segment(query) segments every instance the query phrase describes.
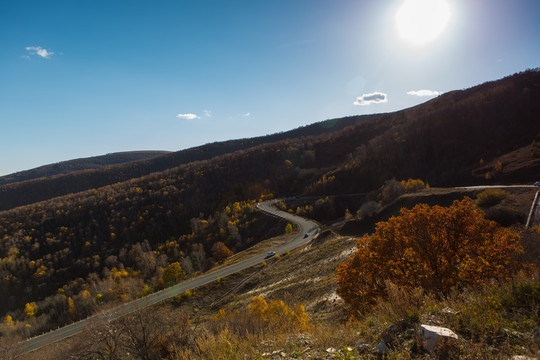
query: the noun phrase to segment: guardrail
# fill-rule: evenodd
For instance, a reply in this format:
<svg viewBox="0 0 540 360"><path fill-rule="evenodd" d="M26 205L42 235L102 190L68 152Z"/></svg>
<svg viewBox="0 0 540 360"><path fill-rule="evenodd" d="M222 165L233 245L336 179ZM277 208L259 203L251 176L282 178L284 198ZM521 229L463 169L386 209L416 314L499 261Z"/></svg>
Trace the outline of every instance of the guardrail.
<svg viewBox="0 0 540 360"><path fill-rule="evenodd" d="M537 208L540 191L538 191L535 195L535 197L532 203L530 211L528 217L525 227L525 228L529 228L531 225L531 219L532 221L535 217L536 212Z"/></svg>

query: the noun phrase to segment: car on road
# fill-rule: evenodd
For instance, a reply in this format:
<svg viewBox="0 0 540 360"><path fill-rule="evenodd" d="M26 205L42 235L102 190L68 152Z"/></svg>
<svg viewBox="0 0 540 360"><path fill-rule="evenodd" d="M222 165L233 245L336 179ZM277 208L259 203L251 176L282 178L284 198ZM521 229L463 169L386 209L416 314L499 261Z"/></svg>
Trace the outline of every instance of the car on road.
<svg viewBox="0 0 540 360"><path fill-rule="evenodd" d="M537 181L533 184L536 186L540 186L540 181Z"/></svg>
<svg viewBox="0 0 540 360"><path fill-rule="evenodd" d="M304 238L306 238L310 235L307 233L306 233L304 234Z"/></svg>
<svg viewBox="0 0 540 360"><path fill-rule="evenodd" d="M267 253L264 259L267 259L275 256L276 254L275 252L271 251Z"/></svg>

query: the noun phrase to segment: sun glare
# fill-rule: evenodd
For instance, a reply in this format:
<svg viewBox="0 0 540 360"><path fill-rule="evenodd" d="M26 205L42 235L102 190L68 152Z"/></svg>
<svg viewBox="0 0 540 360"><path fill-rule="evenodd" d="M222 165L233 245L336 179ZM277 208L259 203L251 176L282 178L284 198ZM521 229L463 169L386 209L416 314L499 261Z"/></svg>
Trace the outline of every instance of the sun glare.
<svg viewBox="0 0 540 360"><path fill-rule="evenodd" d="M451 10L446 0L404 0L397 12L395 17L397 30L400 37L414 45L419 46L427 44L438 38L445 30L449 22L451 15Z"/></svg>

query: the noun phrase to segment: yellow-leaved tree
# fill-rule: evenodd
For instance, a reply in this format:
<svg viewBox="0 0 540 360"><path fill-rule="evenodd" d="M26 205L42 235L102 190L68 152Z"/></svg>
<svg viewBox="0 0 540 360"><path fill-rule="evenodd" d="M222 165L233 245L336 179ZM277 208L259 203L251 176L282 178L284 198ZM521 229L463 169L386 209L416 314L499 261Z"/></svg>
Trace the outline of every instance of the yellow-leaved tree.
<svg viewBox="0 0 540 360"><path fill-rule="evenodd" d="M167 287L174 285L184 278L186 274L179 263L180 262L174 262L169 265L165 268L163 272L162 279L164 286Z"/></svg>
<svg viewBox="0 0 540 360"><path fill-rule="evenodd" d="M461 201L455 201L450 207L430 206L423 204L416 205L413 209L402 209L400 215L377 224L373 235L366 235L358 240L356 253L349 261L339 266L337 277L339 294L353 311L362 311L378 297L384 297L388 279L399 287L422 288L428 291L443 293L455 287L476 283L493 278L507 278L517 270L518 266L515 256L522 251L518 234L484 218L484 213L468 197Z"/></svg>
<svg viewBox="0 0 540 360"><path fill-rule="evenodd" d="M25 306L24 312L25 314L28 318L32 318L36 316L38 309L38 308L35 302L30 302L32 303L27 303Z"/></svg>

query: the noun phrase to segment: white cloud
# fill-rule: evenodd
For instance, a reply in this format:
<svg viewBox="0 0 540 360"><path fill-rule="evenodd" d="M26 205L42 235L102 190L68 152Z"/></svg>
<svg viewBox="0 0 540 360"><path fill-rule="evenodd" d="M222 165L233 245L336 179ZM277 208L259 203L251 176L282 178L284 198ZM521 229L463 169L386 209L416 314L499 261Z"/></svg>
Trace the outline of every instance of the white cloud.
<svg viewBox="0 0 540 360"><path fill-rule="evenodd" d="M252 113L248 112L243 115L243 116L248 117L252 115L250 114Z"/></svg>
<svg viewBox="0 0 540 360"><path fill-rule="evenodd" d="M432 90L422 89L423 90L408 91L407 94L410 95L416 96L423 97L437 96L441 94L441 92Z"/></svg>
<svg viewBox="0 0 540 360"><path fill-rule="evenodd" d="M200 117L194 114L188 113L186 114L177 114L176 116L177 118L189 120L200 119Z"/></svg>
<svg viewBox="0 0 540 360"><path fill-rule="evenodd" d="M213 113L209 110L204 110L204 114L206 117L210 117L212 116L211 113Z"/></svg>
<svg viewBox="0 0 540 360"><path fill-rule="evenodd" d="M388 101L388 97L387 94L380 92L374 92L372 93L364 94L358 97L357 98L355 102L352 104L359 106L369 105L373 103L383 103Z"/></svg>
<svg viewBox="0 0 540 360"><path fill-rule="evenodd" d="M39 56L43 58L49 58L55 53L39 46L30 46L25 48L25 50L27 50L30 56L31 55L35 55Z"/></svg>

